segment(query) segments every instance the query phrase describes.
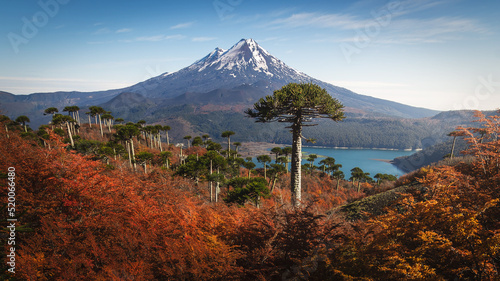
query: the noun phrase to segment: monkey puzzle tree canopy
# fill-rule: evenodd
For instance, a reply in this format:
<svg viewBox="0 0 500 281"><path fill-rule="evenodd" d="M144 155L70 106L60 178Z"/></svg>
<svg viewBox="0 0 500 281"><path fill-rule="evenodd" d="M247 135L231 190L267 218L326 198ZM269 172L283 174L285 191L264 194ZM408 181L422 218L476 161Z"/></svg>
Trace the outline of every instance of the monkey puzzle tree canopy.
<svg viewBox="0 0 500 281"><path fill-rule="evenodd" d="M313 126L317 124L304 124L312 122L313 118L327 118L336 121L341 121L344 117L342 108L344 107L340 102L328 94L326 90L315 84L311 83L290 83L279 90L275 91L272 96L266 96L255 103L253 109L249 108L245 112L248 116L256 119L256 122L284 122L291 123L290 127L293 135L292 156L292 172L291 170L292 198L295 206L300 205L301 197L301 150L302 126Z"/></svg>

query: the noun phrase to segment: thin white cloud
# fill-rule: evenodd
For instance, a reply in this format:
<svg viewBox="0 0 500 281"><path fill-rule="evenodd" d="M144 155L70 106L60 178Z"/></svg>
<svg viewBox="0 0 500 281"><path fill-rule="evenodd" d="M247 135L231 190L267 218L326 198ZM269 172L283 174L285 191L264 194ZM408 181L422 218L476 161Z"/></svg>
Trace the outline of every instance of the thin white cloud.
<svg viewBox="0 0 500 281"><path fill-rule="evenodd" d="M116 33L125 33L130 32L133 30L129 28L123 28L121 29L116 30Z"/></svg>
<svg viewBox="0 0 500 281"><path fill-rule="evenodd" d="M195 22L193 21L191 22L187 22L178 24L170 27L171 30L187 28L191 27Z"/></svg>
<svg viewBox="0 0 500 281"><path fill-rule="evenodd" d="M193 40L191 41L196 42L205 42L212 41L218 39L215 37L196 37L191 39Z"/></svg>
<svg viewBox="0 0 500 281"><path fill-rule="evenodd" d="M145 36L136 38L135 41L143 41L156 42L165 40L165 35L157 35L153 36Z"/></svg>
<svg viewBox="0 0 500 281"><path fill-rule="evenodd" d="M447 5L452 5L458 0L443 0L439 1L433 0L407 0L403 1L397 2L398 6L392 12L395 17L414 13L434 8L438 6ZM380 8L383 9L387 9L387 5Z"/></svg>
<svg viewBox="0 0 500 281"><path fill-rule="evenodd" d="M486 34L490 31L477 20L463 17L414 18L402 15L418 11L423 8L408 3L409 8L404 7L404 2L396 14L393 14L390 19L381 24L381 20L375 18L369 13L366 18L350 14L344 14L302 13L294 14L288 17L274 20L267 24L268 27L275 28L319 28L332 29L344 32L352 31L352 35L347 37L339 38L337 42L355 42L360 40L360 33L364 35L368 34L369 39L378 43L394 43L405 44L445 42L458 39L463 38L471 34ZM438 3L425 3L426 8L431 8L446 1L442 1Z"/></svg>
<svg viewBox="0 0 500 281"><path fill-rule="evenodd" d="M489 32L487 28L484 27L475 20L456 17L439 17L441 18L429 19L403 19L394 21L387 29L383 35L382 31L380 38L374 38L378 43L382 43L385 41L393 41L393 43L408 43L412 44L417 43L433 43L453 41L462 39L471 34L485 34Z"/></svg>
<svg viewBox="0 0 500 281"><path fill-rule="evenodd" d="M129 40L122 40L119 42L124 42L128 43L133 42L158 42L168 40L181 40L185 38L186 38L186 36L178 34L179 35L163 35L145 36L139 37Z"/></svg>
<svg viewBox="0 0 500 281"><path fill-rule="evenodd" d="M90 45L97 45L108 44L113 43L113 41L87 41L86 43Z"/></svg>
<svg viewBox="0 0 500 281"><path fill-rule="evenodd" d="M291 28L304 27L337 28L344 29L354 29L362 27L365 23L365 21L361 20L355 16L347 14L332 14L310 13L298 13L285 18L277 19L269 23L268 26L273 27L279 28L284 27L293 27Z"/></svg>
<svg viewBox="0 0 500 281"><path fill-rule="evenodd" d="M101 28L97 30L92 34L96 35L100 35L107 34L111 33L111 30L108 28Z"/></svg>

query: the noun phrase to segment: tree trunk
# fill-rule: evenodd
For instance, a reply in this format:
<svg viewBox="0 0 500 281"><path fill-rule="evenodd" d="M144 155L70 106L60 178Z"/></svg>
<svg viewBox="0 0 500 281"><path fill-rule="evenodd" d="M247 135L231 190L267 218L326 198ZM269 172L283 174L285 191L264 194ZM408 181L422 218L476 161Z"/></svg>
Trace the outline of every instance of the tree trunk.
<svg viewBox="0 0 500 281"><path fill-rule="evenodd" d="M275 188L278 177L279 176L275 176L272 180L272 184L271 188L270 193L273 193L274 189Z"/></svg>
<svg viewBox="0 0 500 281"><path fill-rule="evenodd" d="M131 152L130 145L129 141L126 141L126 146L129 157L129 160L130 168L133 168L132 161L132 156Z"/></svg>
<svg viewBox="0 0 500 281"><path fill-rule="evenodd" d="M337 178L337 183L336 188L337 192L339 190L339 186L340 178Z"/></svg>
<svg viewBox="0 0 500 281"><path fill-rule="evenodd" d="M158 143L160 150L161 153L163 151L162 147L161 134L162 133L158 133Z"/></svg>
<svg viewBox="0 0 500 281"><path fill-rule="evenodd" d="M454 136L452 146L450 157L450 159L453 159L454 155L454 151L456 140L456 136Z"/></svg>
<svg viewBox="0 0 500 281"><path fill-rule="evenodd" d="M133 141L132 139L130 140L131 146L131 152L133 163L134 171L136 171L136 166L135 155Z"/></svg>
<svg viewBox="0 0 500 281"><path fill-rule="evenodd" d="M302 141L302 126L297 122L292 125L293 142L292 145L291 176L291 182L292 202L293 207L299 207L301 203L301 167L302 155L301 151Z"/></svg>
<svg viewBox="0 0 500 281"><path fill-rule="evenodd" d="M89 128L93 127L91 125L91 118L90 114L88 115L89 121Z"/></svg>
<svg viewBox="0 0 500 281"><path fill-rule="evenodd" d="M10 138L9 134L8 127L9 126L5 125L6 133L7 138Z"/></svg>
<svg viewBox="0 0 500 281"><path fill-rule="evenodd" d="M212 181L209 182L210 194L210 202L213 202L213 185ZM210 160L210 175L214 174L213 173L213 162L214 161Z"/></svg>
<svg viewBox="0 0 500 281"><path fill-rule="evenodd" d="M220 183L218 179L216 183L215 194L215 201L217 204L218 200L218 196L220 191ZM217 172L218 174L220 173L219 168L217 168Z"/></svg>
<svg viewBox="0 0 500 281"><path fill-rule="evenodd" d="M167 146L169 146L169 140L168 131L166 131L166 134Z"/></svg>
<svg viewBox="0 0 500 281"><path fill-rule="evenodd" d="M97 115L99 116L99 123L100 127L101 137L103 137L103 130L102 126L101 115Z"/></svg>
<svg viewBox="0 0 500 281"><path fill-rule="evenodd" d="M70 122L66 122L68 131L69 138L70 138L71 145L74 149L74 142L72 136L71 129L69 123Z"/></svg>

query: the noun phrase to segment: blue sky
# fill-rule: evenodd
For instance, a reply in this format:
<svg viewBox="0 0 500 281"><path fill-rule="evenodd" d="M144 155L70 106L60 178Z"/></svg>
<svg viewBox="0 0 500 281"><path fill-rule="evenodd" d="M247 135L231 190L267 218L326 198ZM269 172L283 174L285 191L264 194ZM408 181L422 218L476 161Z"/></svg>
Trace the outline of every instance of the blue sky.
<svg viewBox="0 0 500 281"><path fill-rule="evenodd" d="M209 53L216 47L227 49L243 38L253 38L265 49L292 67L316 78L363 94L417 106L440 110L469 109L500 109L500 0L474 1L469 0L327 1L281 1L239 0L169 1L155 0L133 1L60 0L18 1L0 0L0 90L18 94L64 90L87 91L126 87L165 72L173 72L189 65Z"/></svg>

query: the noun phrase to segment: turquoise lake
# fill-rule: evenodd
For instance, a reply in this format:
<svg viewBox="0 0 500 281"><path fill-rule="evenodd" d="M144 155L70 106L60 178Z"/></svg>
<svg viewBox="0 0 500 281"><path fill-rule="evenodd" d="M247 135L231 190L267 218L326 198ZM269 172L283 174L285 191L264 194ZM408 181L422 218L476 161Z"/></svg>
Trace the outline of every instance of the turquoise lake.
<svg viewBox="0 0 500 281"><path fill-rule="evenodd" d="M305 161L308 154L316 154L318 157L315 162L315 166L320 166L319 162L323 159L325 159L320 157L331 157L335 158L336 164L340 164L343 166L340 170L344 172L346 178L349 178L351 173L350 170L355 167L359 167L365 172L370 173L371 178L378 173L391 174L399 177L405 173L392 164L378 160L391 160L397 157L410 155L416 152L415 151L395 150L362 149L343 149L319 147L303 147L302 150L304 154L302 163L305 164L309 162ZM273 162L274 164L274 155L271 155ZM257 167L263 167L259 162Z"/></svg>

